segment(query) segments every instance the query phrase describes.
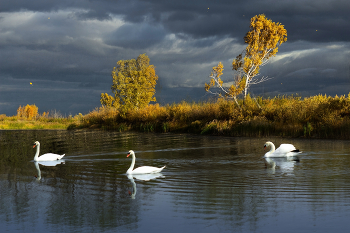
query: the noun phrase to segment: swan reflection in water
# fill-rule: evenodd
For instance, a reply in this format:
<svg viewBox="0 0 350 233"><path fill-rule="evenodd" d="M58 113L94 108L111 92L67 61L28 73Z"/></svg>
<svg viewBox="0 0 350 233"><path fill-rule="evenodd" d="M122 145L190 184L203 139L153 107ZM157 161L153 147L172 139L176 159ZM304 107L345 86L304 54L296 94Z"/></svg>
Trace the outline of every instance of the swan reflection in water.
<svg viewBox="0 0 350 233"><path fill-rule="evenodd" d="M275 172L276 167L277 167L284 173L291 174L294 170L294 165L301 161L300 160L298 156L291 156L287 157L280 157L276 158L268 157L264 157L265 167L274 174Z"/></svg>
<svg viewBox="0 0 350 233"><path fill-rule="evenodd" d="M136 194L137 190L135 180L134 182L134 178L138 180L145 181L149 181L153 179L160 178L164 178L164 176L160 173L154 173L150 174L127 174L128 179L129 179L132 184L133 188L133 193L129 192L131 196L132 199L135 199Z"/></svg>
<svg viewBox="0 0 350 233"><path fill-rule="evenodd" d="M50 161L39 161L41 162L35 161L34 164L37 171L37 176L35 176L37 181L40 181L41 179L41 171L39 165L39 164L43 166L51 167L55 166L59 164L64 164L65 162L65 160L61 159L62 160Z"/></svg>

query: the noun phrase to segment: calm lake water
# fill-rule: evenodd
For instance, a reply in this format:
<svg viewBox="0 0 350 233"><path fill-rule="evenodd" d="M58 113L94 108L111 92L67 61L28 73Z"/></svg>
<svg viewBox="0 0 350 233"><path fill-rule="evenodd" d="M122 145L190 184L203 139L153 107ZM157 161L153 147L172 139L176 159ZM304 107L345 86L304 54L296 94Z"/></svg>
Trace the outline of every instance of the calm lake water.
<svg viewBox="0 0 350 233"><path fill-rule="evenodd" d="M350 141L345 141L271 138L239 138L167 134L122 133L101 131L0 131L0 232L190 232L350 232ZM272 140L277 147L282 143L291 143L303 151L299 162L280 159L265 161L263 145L268 140ZM132 160L125 156L130 149L134 150L136 155L136 167L145 165L156 166L168 166L157 176L141 176L129 177L124 175ZM35 151L32 146L37 139L41 144L41 154L49 152L61 154L65 153L64 162L58 164L33 162Z"/></svg>

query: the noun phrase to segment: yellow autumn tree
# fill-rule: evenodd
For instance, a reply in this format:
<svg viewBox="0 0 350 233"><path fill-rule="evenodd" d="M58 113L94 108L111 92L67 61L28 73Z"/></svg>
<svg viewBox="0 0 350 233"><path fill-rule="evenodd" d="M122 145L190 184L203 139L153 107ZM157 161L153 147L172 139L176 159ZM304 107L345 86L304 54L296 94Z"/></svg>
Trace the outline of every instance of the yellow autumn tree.
<svg viewBox="0 0 350 233"><path fill-rule="evenodd" d="M28 105L24 106L19 106L19 108L17 110L17 117L21 118L25 118L31 120L34 118L36 118L38 114L38 108L35 104L31 105L26 104Z"/></svg>
<svg viewBox="0 0 350 233"><path fill-rule="evenodd" d="M237 95L238 95L243 91L244 83L241 77L239 76L234 77L234 81L232 85L225 85L224 87L224 82L222 81L220 77L223 73L223 65L220 61L218 65L219 66L214 66L211 73L211 79L209 84L205 83L205 90L210 93L213 94L223 97L223 96L230 99L232 98L234 100L238 107L240 107L237 100ZM216 87L215 86L219 88L220 92L214 92L210 89L214 87Z"/></svg>
<svg viewBox="0 0 350 233"><path fill-rule="evenodd" d="M269 79L267 77L257 78L259 74L259 70L261 66L266 65L271 57L275 56L278 51L280 45L287 41L287 31L282 24L273 22L272 20L266 18L264 14L255 16L251 19L250 24L250 30L244 38L245 41L248 45L245 50L245 55L242 62L242 55L237 56L232 63L233 70L238 71L241 75L245 76L246 80L244 90L244 98L247 94L247 91L252 84L257 84Z"/></svg>
<svg viewBox="0 0 350 233"><path fill-rule="evenodd" d="M210 84L205 84L205 90L214 94L219 94L216 92L210 91L211 88L216 86L227 95L235 99L236 101L236 96L244 92L244 98L246 98L248 89L251 85L260 83L269 79L270 78L264 77L258 78L260 67L267 64L270 58L276 55L279 46L283 43L287 41L287 31L282 24L273 22L265 17L266 16L262 14L252 17L250 23L250 30L244 38L245 43L248 44L245 50L234 59L232 63L232 69L236 72L234 78L232 85L225 85L220 78L221 73L216 72L212 72ZM213 70L218 68L221 63L219 63L218 67L214 67Z"/></svg>
<svg viewBox="0 0 350 233"><path fill-rule="evenodd" d="M138 109L146 107L151 101L156 101L156 98L154 96L155 92L155 88L158 77L156 74L154 66L149 64L150 60L146 54L140 54L137 59L125 60L121 60L117 62L117 67L113 67L112 73L113 83L111 87L114 97L109 95L106 93L101 93L101 104L105 106L109 106L119 108L122 110L134 109Z"/></svg>

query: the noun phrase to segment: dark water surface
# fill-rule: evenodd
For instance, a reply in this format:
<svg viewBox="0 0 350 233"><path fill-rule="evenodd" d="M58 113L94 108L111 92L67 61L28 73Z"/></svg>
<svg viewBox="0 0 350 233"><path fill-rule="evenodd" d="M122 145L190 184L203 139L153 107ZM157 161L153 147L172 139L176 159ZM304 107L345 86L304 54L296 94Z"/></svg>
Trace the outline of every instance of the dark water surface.
<svg viewBox="0 0 350 233"><path fill-rule="evenodd" d="M238 138L166 134L123 133L100 131L0 131L0 232L192 232L350 232L350 141L267 138ZM304 152L300 157L300 162L278 159L265 161L263 146L266 140L272 140L277 147L281 143L291 143ZM125 156L130 149L134 150L137 158L136 167L144 165L157 166L167 166L158 177L140 176L129 177L124 175L132 160ZM51 152L65 155L63 163L33 163L35 151L31 146L37 139L41 144L41 154Z"/></svg>

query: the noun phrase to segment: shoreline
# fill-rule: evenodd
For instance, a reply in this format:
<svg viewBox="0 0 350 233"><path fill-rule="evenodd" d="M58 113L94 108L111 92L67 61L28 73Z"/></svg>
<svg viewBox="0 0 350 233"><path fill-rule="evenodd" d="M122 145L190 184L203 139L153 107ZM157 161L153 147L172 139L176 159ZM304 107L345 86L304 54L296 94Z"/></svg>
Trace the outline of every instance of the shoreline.
<svg viewBox="0 0 350 233"><path fill-rule="evenodd" d="M130 109L122 111L115 108L103 106L96 109L85 115L79 114L73 117L65 118L51 118L38 115L33 121L16 116L8 117L0 114L0 130L31 130L40 129L63 130L89 129L112 130L121 132L128 131L163 133L169 132L176 133L188 133L202 135L209 135L247 137L278 137L301 138L334 139L350 140L350 96L331 97L324 95L318 95L307 98L288 96L281 96L270 99L264 99L260 97L252 99L248 96L244 102L240 99L240 108L232 101L221 99L212 102L190 103L184 102L177 104L162 106L158 104L153 104L141 109Z"/></svg>

